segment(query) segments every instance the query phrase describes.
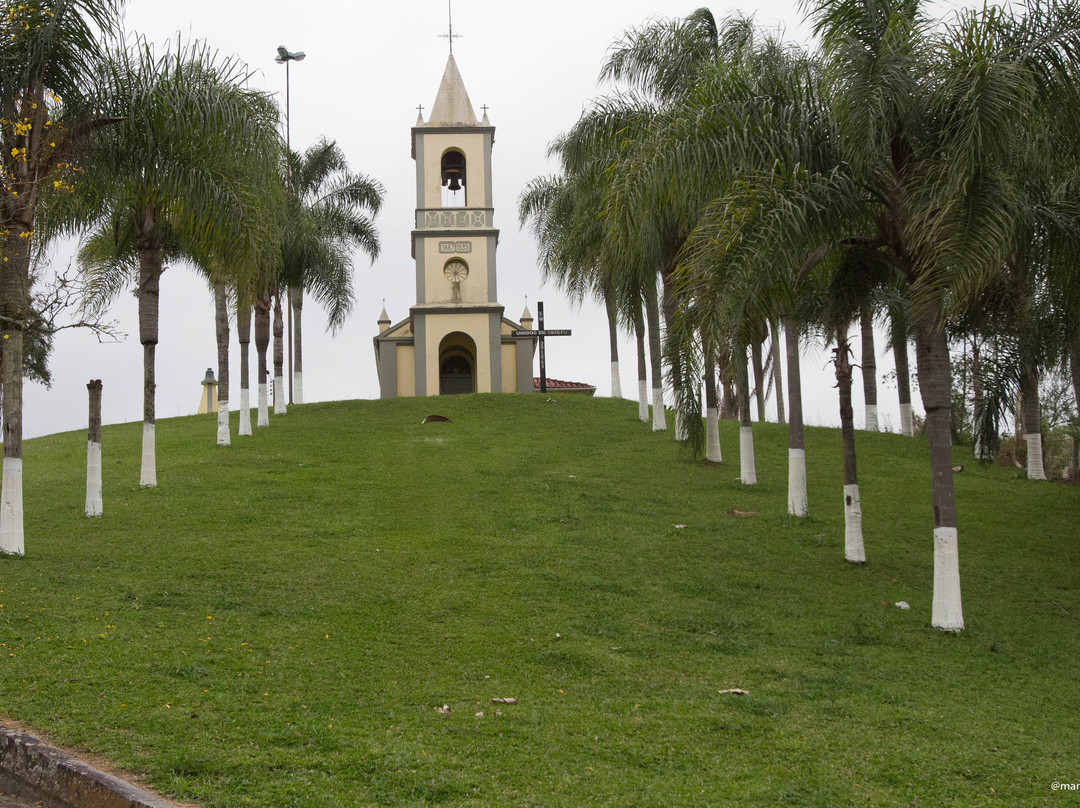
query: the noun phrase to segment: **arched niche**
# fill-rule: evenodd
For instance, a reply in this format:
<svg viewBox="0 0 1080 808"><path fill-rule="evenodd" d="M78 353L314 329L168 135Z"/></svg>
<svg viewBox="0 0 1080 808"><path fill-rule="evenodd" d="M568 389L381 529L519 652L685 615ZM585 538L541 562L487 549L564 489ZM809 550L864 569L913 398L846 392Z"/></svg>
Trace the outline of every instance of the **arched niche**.
<svg viewBox="0 0 1080 808"><path fill-rule="evenodd" d="M465 155L460 149L452 148L446 150L442 155L440 168L442 191L442 201L443 207L465 207L467 203L466 178L466 160Z"/></svg>
<svg viewBox="0 0 1080 808"><path fill-rule="evenodd" d="M462 332L452 332L441 340L439 352L439 395L448 395L472 393L476 391L476 343L470 336Z"/></svg>

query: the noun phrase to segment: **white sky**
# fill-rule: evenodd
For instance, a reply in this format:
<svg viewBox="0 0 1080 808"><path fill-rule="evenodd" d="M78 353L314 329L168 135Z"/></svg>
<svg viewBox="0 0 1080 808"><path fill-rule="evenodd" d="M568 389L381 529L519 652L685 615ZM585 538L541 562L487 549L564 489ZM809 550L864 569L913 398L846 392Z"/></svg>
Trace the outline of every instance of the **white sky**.
<svg viewBox="0 0 1080 808"><path fill-rule="evenodd" d="M306 402L378 397L372 342L383 301L394 322L404 318L415 301L414 268L409 246L415 206L415 165L410 156L410 133L420 104L431 109L447 58L447 5L445 0L405 0L395 3L313 0L302 3L277 0L130 0L126 16L128 28L159 44L176 35L204 40L226 55L238 54L254 70L253 86L285 97L285 67L274 63L277 45L308 54L305 61L291 65L291 143L299 151L324 135L340 143L352 167L381 181L388 191L378 220L383 254L373 267L358 255L355 270L356 305L349 323L334 339L325 332L325 315L310 300L304 308L304 394ZM493 158L495 223L501 230L498 257L498 298L515 321L526 303L545 302L547 327L573 329L575 335L547 341L549 377L594 383L602 396L610 392L606 322L601 308L591 304L573 310L555 286L541 284L533 239L517 225L516 205L519 192L531 178L554 170L546 155L547 143L574 123L589 100L609 89L596 84L600 64L613 38L653 16L685 16L698 4L665 0L505 2L454 0L455 56L475 109L486 103L497 135ZM141 420L142 366L135 297L124 293L112 313L128 336L121 344L100 344L88 335L68 331L59 337L51 362L54 380L51 391L31 382L25 389L24 432L27 437L86 427L86 381L102 378L105 423ZM205 369L216 366L212 295L192 269L180 266L166 270L161 283L160 340L157 351L157 415L162 418L195 413ZM822 353L806 357L803 367L807 424L835 424L838 410L831 372ZM753 10L761 25L784 28L792 39L806 40L796 3L770 0ZM636 396L636 359L629 335L621 348L623 392ZM882 427L899 428L895 391L879 388ZM239 353L234 332L231 350L233 401L239 398ZM879 375L892 369L879 336ZM712 12L720 19L739 7L713 4ZM856 380L856 421L861 422L861 386ZM65 266L69 255L59 250L53 264Z"/></svg>

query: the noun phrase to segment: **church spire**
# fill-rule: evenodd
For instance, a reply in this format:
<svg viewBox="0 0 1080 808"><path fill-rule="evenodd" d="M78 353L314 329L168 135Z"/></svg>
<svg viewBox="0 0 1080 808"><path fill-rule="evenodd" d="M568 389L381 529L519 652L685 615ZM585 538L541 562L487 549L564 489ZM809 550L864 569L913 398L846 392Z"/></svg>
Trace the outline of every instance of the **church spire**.
<svg viewBox="0 0 1080 808"><path fill-rule="evenodd" d="M441 84L427 123L428 126L475 126L479 124L453 55L451 54L448 58Z"/></svg>

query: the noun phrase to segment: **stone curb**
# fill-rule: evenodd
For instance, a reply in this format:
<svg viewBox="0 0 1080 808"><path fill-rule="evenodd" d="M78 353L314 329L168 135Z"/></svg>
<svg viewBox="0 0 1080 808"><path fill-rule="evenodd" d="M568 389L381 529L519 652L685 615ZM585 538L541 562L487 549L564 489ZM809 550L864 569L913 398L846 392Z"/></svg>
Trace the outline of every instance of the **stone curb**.
<svg viewBox="0 0 1080 808"><path fill-rule="evenodd" d="M0 725L0 791L20 799L38 802L45 808L177 808L173 804L164 801L116 777L98 770L28 733Z"/></svg>

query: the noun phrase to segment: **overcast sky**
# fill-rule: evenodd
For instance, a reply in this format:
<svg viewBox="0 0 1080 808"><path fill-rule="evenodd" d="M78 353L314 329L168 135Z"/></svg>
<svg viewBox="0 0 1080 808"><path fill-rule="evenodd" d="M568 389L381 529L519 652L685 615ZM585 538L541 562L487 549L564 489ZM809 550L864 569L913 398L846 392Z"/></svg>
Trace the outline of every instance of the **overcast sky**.
<svg viewBox="0 0 1080 808"><path fill-rule="evenodd" d="M415 165L410 156L410 133L420 104L430 110L447 60L447 0L411 0L395 3L313 0L301 3L276 0L130 0L126 14L127 27L158 43L177 37L204 40L225 55L237 55L252 67L251 85L278 95L284 108L286 69L273 61L278 44L308 56L291 67L291 143L299 151L325 136L340 143L353 169L367 173L386 187L385 205L377 221L383 253L374 266L358 255L355 270L356 305L347 326L333 338L325 330L325 315L311 302L304 309L304 395L307 402L378 397L372 342L382 301L396 323L415 301L414 265L409 252L415 206ZM532 237L517 226L516 198L529 179L554 171L546 156L547 143L574 123L589 100L611 89L597 84L598 69L611 42L626 28L640 25L653 16L685 16L696 3L653 0L530 3L454 0L454 54L475 109L486 104L497 135L493 156L495 223L501 231L498 253L498 292L507 315L516 321L525 305L544 300L548 328L573 328L574 336L548 340L548 376L595 384L602 396L610 392L605 318L596 304L573 309L554 286L541 283ZM100 344L87 334L62 333L52 359L53 388L26 385L24 427L26 437L86 427L86 381L102 378L105 423L141 420L142 376L136 300L124 293L112 313L129 337L118 344ZM216 366L212 295L190 267L169 267L161 281L160 341L157 351L157 414L161 418L195 413L206 368ZM837 402L824 355L815 352L804 361L807 424L836 424ZM786 30L789 38L804 43L808 38L796 3L766 2L751 10L762 25ZM622 387L627 396L636 396L636 362L631 338L622 347ZM899 420L894 390L879 390L882 424L896 430ZM231 357L234 402L239 400L238 349L234 333ZM739 6L711 5L718 19L736 11ZM893 367L879 343L879 374ZM856 419L861 422L861 386L856 383ZM52 260L62 268L70 259L61 249Z"/></svg>

